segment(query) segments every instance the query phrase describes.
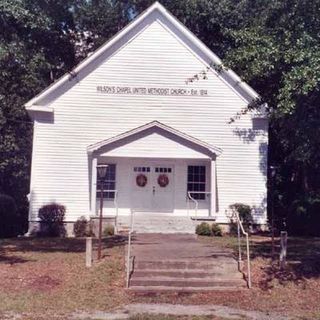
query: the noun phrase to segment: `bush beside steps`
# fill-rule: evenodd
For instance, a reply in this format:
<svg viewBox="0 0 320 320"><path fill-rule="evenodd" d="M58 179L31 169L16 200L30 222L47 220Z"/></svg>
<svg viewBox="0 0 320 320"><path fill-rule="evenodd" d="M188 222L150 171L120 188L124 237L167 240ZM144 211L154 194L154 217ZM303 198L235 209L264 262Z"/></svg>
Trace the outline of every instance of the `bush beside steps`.
<svg viewBox="0 0 320 320"><path fill-rule="evenodd" d="M196 229L196 233L197 235L206 236L222 236L222 230L220 226L218 224L214 223L211 225L210 224L206 222L202 222L201 224L197 225Z"/></svg>
<svg viewBox="0 0 320 320"><path fill-rule="evenodd" d="M73 230L75 237L94 237L95 235L93 229L93 225L92 221L87 221L87 219L83 216L82 216L74 223Z"/></svg>

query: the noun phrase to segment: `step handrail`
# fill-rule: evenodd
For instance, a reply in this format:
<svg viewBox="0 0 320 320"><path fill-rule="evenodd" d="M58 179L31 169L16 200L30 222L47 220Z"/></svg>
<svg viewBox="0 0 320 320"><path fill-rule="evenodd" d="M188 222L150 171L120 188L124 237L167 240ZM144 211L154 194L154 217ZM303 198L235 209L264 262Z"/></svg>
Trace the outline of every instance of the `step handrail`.
<svg viewBox="0 0 320 320"><path fill-rule="evenodd" d="M131 209L130 227L128 237L128 242L127 261L127 265L126 284L126 288L129 288L129 284L131 271L131 242L132 234L134 231L134 211L132 210Z"/></svg>
<svg viewBox="0 0 320 320"><path fill-rule="evenodd" d="M211 192L201 191L188 191L188 195L187 200L188 200L188 204L187 208L188 216L190 215L189 212L189 200L193 201L195 205L194 211L195 209L195 219L197 222L198 218L197 216L199 203L195 198L193 198L192 194L200 194L211 195Z"/></svg>
<svg viewBox="0 0 320 320"><path fill-rule="evenodd" d="M242 261L241 240L241 231L244 236L245 236L246 240L246 244L247 262L247 283L249 290L252 286L251 277L251 268L250 255L249 236L248 232L246 232L244 228L238 212L237 211L233 209L231 218L231 220L234 216L237 222L237 226L238 246L238 267L239 271L243 271L241 269Z"/></svg>

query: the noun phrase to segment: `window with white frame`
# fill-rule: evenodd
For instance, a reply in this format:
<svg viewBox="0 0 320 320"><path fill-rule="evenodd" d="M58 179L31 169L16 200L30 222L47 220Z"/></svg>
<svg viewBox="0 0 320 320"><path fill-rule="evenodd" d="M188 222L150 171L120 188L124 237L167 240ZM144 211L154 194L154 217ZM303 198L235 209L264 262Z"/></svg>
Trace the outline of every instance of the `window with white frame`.
<svg viewBox="0 0 320 320"><path fill-rule="evenodd" d="M112 200L115 198L116 180L116 165L114 164L108 164L108 166L106 170L106 174L104 178L102 180L97 177L97 198L100 198L101 194L101 184L103 184L103 198L107 200Z"/></svg>
<svg viewBox="0 0 320 320"><path fill-rule="evenodd" d="M206 167L204 166L199 166L191 165L193 166L188 166L187 190L190 194L193 199L200 200L205 200L206 182Z"/></svg>

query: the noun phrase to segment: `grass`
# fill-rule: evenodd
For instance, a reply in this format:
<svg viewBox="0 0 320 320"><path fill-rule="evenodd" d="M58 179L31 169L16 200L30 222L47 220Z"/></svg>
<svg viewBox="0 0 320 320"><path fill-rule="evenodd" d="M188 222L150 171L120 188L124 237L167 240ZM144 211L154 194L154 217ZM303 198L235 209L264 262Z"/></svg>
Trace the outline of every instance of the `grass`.
<svg viewBox="0 0 320 320"><path fill-rule="evenodd" d="M101 262L95 262L91 269L85 268L85 239L24 239L26 238L0 240L0 319L13 319L16 314L25 315L25 319L65 319L74 312L110 311L130 303L215 304L250 310L279 312L280 314L296 316L300 319L320 319L320 238L288 238L288 265L285 271L279 270L277 260L271 260L271 238L254 236L250 238L251 249L253 289L240 292L184 293L152 294L134 294L125 290L125 237L114 236L105 240L104 256ZM237 239L230 237L201 237L200 241L235 250L237 249ZM215 318L201 317L153 316L139 315L131 318L131 320L174 320L206 320ZM276 239L276 252L279 252L279 239Z"/></svg>
<svg viewBox="0 0 320 320"><path fill-rule="evenodd" d="M105 256L101 262L95 263L93 267L89 269L85 267L85 240L81 239L20 239L4 240L0 242L0 281L1 285L0 298L0 314L11 312L33 314L34 317L46 316L50 319L49 315L62 316L76 310L111 310L116 307L127 303L124 287L125 282L124 275L124 239L113 237L108 240L103 252Z"/></svg>

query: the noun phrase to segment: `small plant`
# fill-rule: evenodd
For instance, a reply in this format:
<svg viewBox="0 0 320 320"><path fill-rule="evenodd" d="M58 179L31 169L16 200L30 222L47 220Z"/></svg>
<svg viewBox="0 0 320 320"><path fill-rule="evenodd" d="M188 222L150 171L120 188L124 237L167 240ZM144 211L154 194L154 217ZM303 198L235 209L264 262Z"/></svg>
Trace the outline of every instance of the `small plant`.
<svg viewBox="0 0 320 320"><path fill-rule="evenodd" d="M234 221L232 221L229 226L229 234L233 236L237 236L238 234L237 223Z"/></svg>
<svg viewBox="0 0 320 320"><path fill-rule="evenodd" d="M41 221L40 224L40 236L49 236L53 237L62 236L62 237L66 235L66 231L64 227L64 220L66 209L62 204L52 203L47 205L42 206L39 210L39 217Z"/></svg>
<svg viewBox="0 0 320 320"><path fill-rule="evenodd" d="M92 225L91 223L87 221L87 219L83 216L82 215L74 224L74 235L77 237L86 237L93 236L93 232L91 227Z"/></svg>
<svg viewBox="0 0 320 320"><path fill-rule="evenodd" d="M207 236L211 236L212 234L211 228L209 224L205 222L200 223L202 224L197 225L196 230L196 234L198 235Z"/></svg>
<svg viewBox="0 0 320 320"><path fill-rule="evenodd" d="M220 226L218 224L214 223L213 223L211 228L212 232L212 233L214 236L218 236L221 237L222 235L222 230Z"/></svg>
<svg viewBox="0 0 320 320"><path fill-rule="evenodd" d="M248 205L241 203L235 203L229 206L232 211L236 211L239 215L239 217L243 225L245 230L248 231L253 223L252 210L252 208ZM235 234L233 233L237 233L237 228L236 221L232 221L231 224L230 231L231 229L233 230L229 233Z"/></svg>
<svg viewBox="0 0 320 320"><path fill-rule="evenodd" d="M1 220L0 227L0 238L3 237L7 237L16 236L17 234L17 228L16 228L18 216L15 201L11 196L3 194L0 194L0 222Z"/></svg>
<svg viewBox="0 0 320 320"><path fill-rule="evenodd" d="M115 232L114 227L112 224L107 224L103 232L103 235L106 236L110 236L114 235Z"/></svg>
<svg viewBox="0 0 320 320"><path fill-rule="evenodd" d="M248 205L241 203L237 203L230 205L230 208L237 211L241 220L244 224L252 224L253 222L252 212L252 208Z"/></svg>

